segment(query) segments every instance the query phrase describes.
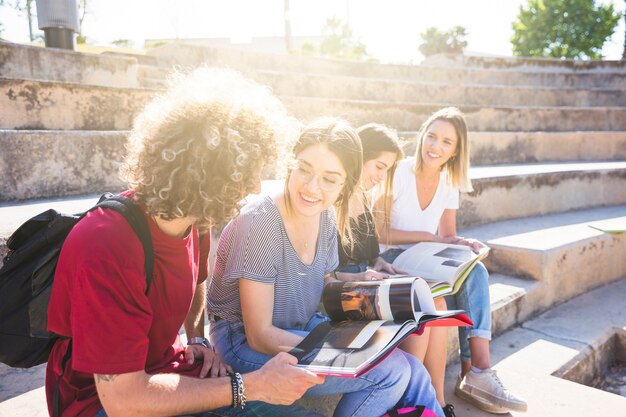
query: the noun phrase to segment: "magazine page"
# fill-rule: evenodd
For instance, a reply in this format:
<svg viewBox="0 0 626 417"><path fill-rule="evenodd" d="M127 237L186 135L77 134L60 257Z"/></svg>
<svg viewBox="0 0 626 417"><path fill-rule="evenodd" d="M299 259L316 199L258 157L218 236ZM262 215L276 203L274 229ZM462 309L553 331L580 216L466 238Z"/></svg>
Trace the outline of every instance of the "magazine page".
<svg viewBox="0 0 626 417"><path fill-rule="evenodd" d="M326 322L319 325L297 346L289 352L298 359L298 366L319 374L354 377L364 372L376 363L394 347L415 330L414 322L374 321L370 322L360 321L346 321L339 323Z"/></svg>
<svg viewBox="0 0 626 417"><path fill-rule="evenodd" d="M355 282L333 282L326 285L323 292L322 301L326 312L333 321L351 320L355 321L372 320L394 320L398 321L411 320L415 318L415 308L419 308L421 303L414 301L416 288L414 284L416 278L402 278L390 280ZM423 303L428 302L419 300Z"/></svg>
<svg viewBox="0 0 626 417"><path fill-rule="evenodd" d="M457 272L467 263L478 257L478 255L473 253L468 246L447 244L432 242L423 242L415 245L400 254L393 263L393 266L412 275L421 277L428 281L445 282L451 285L454 283Z"/></svg>

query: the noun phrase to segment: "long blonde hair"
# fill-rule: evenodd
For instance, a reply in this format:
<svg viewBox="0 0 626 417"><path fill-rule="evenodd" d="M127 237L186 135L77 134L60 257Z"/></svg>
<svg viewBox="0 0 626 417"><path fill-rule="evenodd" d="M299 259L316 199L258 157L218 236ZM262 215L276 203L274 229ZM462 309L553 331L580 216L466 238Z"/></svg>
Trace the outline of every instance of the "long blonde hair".
<svg viewBox="0 0 626 417"><path fill-rule="evenodd" d="M422 146L428 129L435 121L440 120L450 123L455 129L458 138L456 150L456 155L448 160L442 169L447 175L447 179L450 185L464 192L471 192L473 189L469 176L470 158L470 151L467 126L464 114L457 107L448 107L439 110L430 116L426 122L422 125L418 134L417 146L415 156L415 173L421 171L423 163L422 154Z"/></svg>

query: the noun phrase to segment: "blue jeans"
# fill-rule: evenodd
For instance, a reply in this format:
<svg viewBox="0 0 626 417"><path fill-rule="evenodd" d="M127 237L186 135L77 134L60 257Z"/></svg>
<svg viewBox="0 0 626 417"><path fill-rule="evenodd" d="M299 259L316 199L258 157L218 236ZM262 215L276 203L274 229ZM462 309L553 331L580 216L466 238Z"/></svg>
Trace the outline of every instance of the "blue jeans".
<svg viewBox="0 0 626 417"><path fill-rule="evenodd" d="M480 261L472 270L464 283L456 294L444 297L449 310L460 309L465 311L474 324L472 327L458 327L459 334L460 356L462 361L467 362L471 362L471 355L468 338L475 337L491 340L491 316L488 275L488 271ZM404 249L388 249L381 255L385 261L392 263Z"/></svg>
<svg viewBox="0 0 626 417"><path fill-rule="evenodd" d="M201 413L191 415L177 416L180 417L293 417L324 417L296 405L284 406L269 404L257 401L247 402L244 409L234 409L230 407L225 407L214 411ZM94 417L108 417L103 408Z"/></svg>
<svg viewBox="0 0 626 417"><path fill-rule="evenodd" d="M336 270L337 272L354 273L358 273L363 272L367 270L369 266L364 263L360 263L362 264L349 264L341 266L339 266Z"/></svg>
<svg viewBox="0 0 626 417"><path fill-rule="evenodd" d="M443 412L436 399L429 375L424 367L415 357L396 348L386 359L371 370L357 378L326 377L324 383L311 388L306 392L305 397L314 397L337 394L344 394L334 411L334 416L381 416L394 407L408 407L418 405L423 405L435 411L438 416L443 416ZM244 373L259 370L272 356L254 351L248 344L242 323L229 323L223 320L211 323L210 338L212 345L221 356L235 371ZM317 325L329 319L320 313L316 313L305 327L304 331L291 331L304 336Z"/></svg>

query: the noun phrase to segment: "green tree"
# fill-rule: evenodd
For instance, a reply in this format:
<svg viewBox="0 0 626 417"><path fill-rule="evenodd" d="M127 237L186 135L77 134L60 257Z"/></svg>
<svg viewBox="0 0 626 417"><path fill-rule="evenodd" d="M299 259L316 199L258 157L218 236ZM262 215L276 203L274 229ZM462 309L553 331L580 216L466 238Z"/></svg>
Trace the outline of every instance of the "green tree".
<svg viewBox="0 0 626 417"><path fill-rule="evenodd" d="M462 54L467 45L465 38L467 36L467 32L465 28L461 26L455 26L450 30L445 32L441 31L434 27L429 27L422 33L420 35L422 42L419 47L420 52L425 56L429 56L440 53Z"/></svg>
<svg viewBox="0 0 626 417"><path fill-rule="evenodd" d="M511 39L514 55L536 57L579 58L588 58L597 59L602 58L601 50L604 43L613 33L621 17L620 13L615 11L613 5L596 5L594 0L528 0L527 7L521 6L517 19L513 24L514 34Z"/></svg>
<svg viewBox="0 0 626 417"><path fill-rule="evenodd" d="M352 29L348 25L338 18L328 18L322 30L322 34L323 38L319 46L319 52L321 56L344 59L359 60L364 60L369 58L366 46L361 42L353 37Z"/></svg>

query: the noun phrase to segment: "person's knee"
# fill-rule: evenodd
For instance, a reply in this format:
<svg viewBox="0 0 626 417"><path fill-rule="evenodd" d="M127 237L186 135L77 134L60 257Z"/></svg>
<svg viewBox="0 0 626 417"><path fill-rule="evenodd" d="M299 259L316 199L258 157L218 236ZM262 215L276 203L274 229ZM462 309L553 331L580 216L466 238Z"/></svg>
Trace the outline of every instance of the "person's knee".
<svg viewBox="0 0 626 417"><path fill-rule="evenodd" d="M447 303L444 297L438 297L434 298L434 304L436 309L439 310L447 310Z"/></svg>
<svg viewBox="0 0 626 417"><path fill-rule="evenodd" d="M473 279L478 279L483 281L488 282L489 274L488 270L486 268L482 262L478 262L472 270L470 274L475 278Z"/></svg>
<svg viewBox="0 0 626 417"><path fill-rule="evenodd" d="M364 375L368 379L380 385L387 386L397 386L406 387L411 379L411 368L406 357L401 351L396 349L377 366Z"/></svg>

